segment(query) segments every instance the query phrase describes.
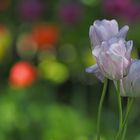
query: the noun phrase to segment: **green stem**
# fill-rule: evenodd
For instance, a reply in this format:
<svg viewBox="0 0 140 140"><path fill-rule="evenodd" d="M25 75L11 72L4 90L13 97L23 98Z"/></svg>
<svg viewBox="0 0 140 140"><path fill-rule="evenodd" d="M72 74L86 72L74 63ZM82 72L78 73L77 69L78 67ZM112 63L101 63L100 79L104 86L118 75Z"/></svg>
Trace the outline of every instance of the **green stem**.
<svg viewBox="0 0 140 140"><path fill-rule="evenodd" d="M123 131L122 134L122 139L120 140L125 140L126 133L127 129L128 123L126 123L123 130L121 131Z"/></svg>
<svg viewBox="0 0 140 140"><path fill-rule="evenodd" d="M124 127L122 131L122 139L120 140L124 140L125 138L126 132L127 130L128 120L125 125L124 126ZM128 114L129 110L129 108L130 98L128 96L127 101L126 114Z"/></svg>
<svg viewBox="0 0 140 140"><path fill-rule="evenodd" d="M122 111L122 104L120 92L120 81L121 80L117 81L117 97L119 110L119 131L122 127L123 118Z"/></svg>
<svg viewBox="0 0 140 140"><path fill-rule="evenodd" d="M100 140L100 126L101 118L101 114L103 103L105 96L108 82L108 79L105 79L103 89L101 96L101 97L98 109L97 123L97 140Z"/></svg>
<svg viewBox="0 0 140 140"><path fill-rule="evenodd" d="M123 133L127 133L125 132L126 130L125 129L127 129L128 119L129 118L129 115L132 107L133 101L134 101L134 98L130 98L130 97L128 98L127 109L126 110L125 118L124 118L123 124L122 124L122 128L119 131L115 139L115 140L120 140L120 136L121 136L122 132L123 131ZM125 138L125 136L122 137L123 139L122 140ZM123 134L124 136L125 134ZM124 129L124 130L123 130Z"/></svg>

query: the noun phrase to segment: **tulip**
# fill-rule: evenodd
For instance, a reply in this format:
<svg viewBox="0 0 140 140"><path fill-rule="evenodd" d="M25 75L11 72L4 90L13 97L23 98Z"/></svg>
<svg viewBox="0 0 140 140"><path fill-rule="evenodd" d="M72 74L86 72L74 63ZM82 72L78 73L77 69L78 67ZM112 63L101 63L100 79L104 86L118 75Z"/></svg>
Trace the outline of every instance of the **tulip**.
<svg viewBox="0 0 140 140"><path fill-rule="evenodd" d="M91 24L89 31L89 35L92 47L93 48L98 45L101 45L103 41L107 41L113 37L122 38L124 38L124 40L129 29L129 27L127 25L121 28L119 32L119 29L118 24L116 20L107 20L103 19L105 20L96 20L93 24L92 26Z"/></svg>
<svg viewBox="0 0 140 140"><path fill-rule="evenodd" d="M104 77L101 72L100 69L99 69L97 64L96 64L94 65L93 65L90 67L86 69L86 72L90 73L94 73L97 78L103 82L104 81Z"/></svg>
<svg viewBox="0 0 140 140"><path fill-rule="evenodd" d="M104 20L100 21L98 20L94 22L93 26L90 27L89 34L91 42L92 48L93 49L92 52L93 56L95 56L97 63L97 65L94 65L86 69L86 71L90 73L94 73L101 81L103 81L105 77L111 80L117 80L121 79L128 74L131 62L131 57L130 57L133 44L133 42L131 41L126 42L125 40L126 34L129 28L128 26L124 26L119 32L118 24L116 20Z"/></svg>
<svg viewBox="0 0 140 140"><path fill-rule="evenodd" d="M126 77L121 80L121 96L134 97L140 96L140 84L139 86L140 82L140 60L133 60L131 65L129 73Z"/></svg>
<svg viewBox="0 0 140 140"><path fill-rule="evenodd" d="M97 63L100 73L109 79L113 80L117 80L121 79L128 74L128 72L130 67L131 61L131 57L130 57L133 44L132 40L127 42L123 39L112 38L112 39L106 42L102 42L101 46L96 46L93 50L92 52L93 54L96 58ZM96 67L96 72L93 68L89 67L91 72L91 69L93 69L93 73L96 73L97 69ZM86 70L89 71L89 69ZM99 76L98 77L100 80Z"/></svg>

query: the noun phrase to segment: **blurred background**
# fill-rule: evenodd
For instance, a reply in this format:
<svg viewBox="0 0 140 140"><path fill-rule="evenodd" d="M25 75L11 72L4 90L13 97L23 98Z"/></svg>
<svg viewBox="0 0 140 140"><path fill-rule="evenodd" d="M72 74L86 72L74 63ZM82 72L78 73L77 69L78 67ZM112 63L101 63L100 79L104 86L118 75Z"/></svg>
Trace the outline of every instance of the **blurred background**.
<svg viewBox="0 0 140 140"><path fill-rule="evenodd" d="M96 123L97 109L102 89L102 84L94 75L85 73L85 68L95 63L95 59L92 57L89 38L89 26L97 19L116 19L119 23L121 27L126 24L130 26L130 28L127 39L135 41L132 53L132 58L139 58L140 54L140 0L0 0L0 140L94 140L96 135ZM111 80L108 86L108 90L103 109L102 126L102 140L111 140L116 134L118 126L118 114L116 99L116 92ZM140 99L137 98L131 114L127 138L129 140L140 140L140 135L139 131L140 125L140 110L139 112ZM126 100L125 97L123 106L125 110Z"/></svg>

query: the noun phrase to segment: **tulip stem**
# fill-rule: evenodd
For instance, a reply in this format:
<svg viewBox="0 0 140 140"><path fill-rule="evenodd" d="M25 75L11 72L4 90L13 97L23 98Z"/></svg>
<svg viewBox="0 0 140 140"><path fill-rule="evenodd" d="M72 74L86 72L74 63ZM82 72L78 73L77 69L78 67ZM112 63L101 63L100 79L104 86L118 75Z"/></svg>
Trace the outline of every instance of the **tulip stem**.
<svg viewBox="0 0 140 140"><path fill-rule="evenodd" d="M120 92L120 81L121 80L117 81L117 97L119 110L119 132L121 130L122 126L123 119L122 108L122 104Z"/></svg>
<svg viewBox="0 0 140 140"><path fill-rule="evenodd" d="M101 117L101 113L104 100L106 92L108 81L108 79L105 79L103 89L100 100L98 110L97 123L97 140L100 140L100 127Z"/></svg>
<svg viewBox="0 0 140 140"><path fill-rule="evenodd" d="M123 130L122 131L122 139L120 140L125 140L126 133L128 124L126 121L126 123Z"/></svg>
<svg viewBox="0 0 140 140"><path fill-rule="evenodd" d="M128 97L127 106L124 120L122 126L122 127L118 132L117 136L116 136L115 140L120 140L120 138L120 137L122 133L122 139L121 140L124 140L125 138L125 136L127 128L128 120L131 109L133 104L134 98L132 98Z"/></svg>
<svg viewBox="0 0 140 140"><path fill-rule="evenodd" d="M123 131L122 134L123 132L122 136L122 140L126 139L125 138L127 128L128 124L129 115L133 104L134 98L128 97L127 102L126 114L124 120L123 124L123 128L122 129L124 128L125 129L121 131Z"/></svg>

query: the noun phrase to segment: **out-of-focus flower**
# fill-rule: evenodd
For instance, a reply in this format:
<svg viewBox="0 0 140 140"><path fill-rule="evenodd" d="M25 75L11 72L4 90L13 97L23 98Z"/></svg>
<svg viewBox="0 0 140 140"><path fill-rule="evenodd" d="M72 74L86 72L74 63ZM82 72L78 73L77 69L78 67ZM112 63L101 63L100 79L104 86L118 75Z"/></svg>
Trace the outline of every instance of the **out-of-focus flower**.
<svg viewBox="0 0 140 140"><path fill-rule="evenodd" d="M24 19L22 20L26 20L31 21L36 19L40 17L42 13L43 9L43 5L40 0L23 0L19 2L18 9L20 16Z"/></svg>
<svg viewBox="0 0 140 140"><path fill-rule="evenodd" d="M64 82L68 79L69 75L69 72L67 66L62 63L58 62L54 60L43 60L39 65L40 77L41 75L43 79L44 78L53 82L57 84L60 84Z"/></svg>
<svg viewBox="0 0 140 140"><path fill-rule="evenodd" d="M33 27L32 36L34 41L38 44L40 48L43 47L49 48L55 45L56 45L57 41L58 43L59 34L59 30L57 26L53 25L44 24L40 24L38 25Z"/></svg>
<svg viewBox="0 0 140 140"><path fill-rule="evenodd" d="M11 0L0 0L0 11L4 11L8 9L11 3Z"/></svg>
<svg viewBox="0 0 140 140"><path fill-rule="evenodd" d="M104 7L106 11L109 11L107 12L113 15L117 15L115 16L119 15L122 15L124 12L126 8L126 6L127 8L129 4L129 0L104 0Z"/></svg>
<svg viewBox="0 0 140 140"><path fill-rule="evenodd" d="M126 77L121 80L121 95L124 96L133 97L140 96L140 84L139 86L140 82L140 60L133 60L131 65L129 73Z"/></svg>
<svg viewBox="0 0 140 140"><path fill-rule="evenodd" d="M132 2L133 1L127 0L104 0L104 8L107 13L108 14L114 16L119 16L119 17L121 16L126 19L130 21L135 21L135 20L140 18L140 4Z"/></svg>
<svg viewBox="0 0 140 140"><path fill-rule="evenodd" d="M37 47L37 43L32 39L32 37L30 33L25 33L21 35L20 35L17 41L17 52L20 57L26 59L30 59L34 57L37 51L38 45Z"/></svg>
<svg viewBox="0 0 140 140"><path fill-rule="evenodd" d="M36 78L36 71L33 65L28 62L24 61L20 61L18 62L12 67L10 71L10 75L9 80L11 85L15 87L26 87L32 85L33 81L34 82Z"/></svg>
<svg viewBox="0 0 140 140"><path fill-rule="evenodd" d="M91 73L95 73L96 76L101 80L103 80L105 76L106 77L109 79L113 80L117 80L121 79L128 74L131 62L131 57L130 57L133 44L133 42L131 41L126 42L125 39L126 34L128 30L128 26L124 26L119 32L118 29L118 25L116 21L114 20L109 21L107 20L103 20L101 21L95 21L94 25L90 27L90 37L93 50L92 51L93 56L95 56L97 63L97 65L94 65L86 69L87 72Z"/></svg>
<svg viewBox="0 0 140 140"><path fill-rule="evenodd" d="M0 61L2 61L3 60L10 45L12 41L11 33L10 32L7 28L6 26L2 25L0 25Z"/></svg>
<svg viewBox="0 0 140 140"><path fill-rule="evenodd" d="M61 20L62 21L65 23L70 24L75 24L76 23L81 19L82 15L82 10L83 10L81 6L82 5L76 4L78 3L74 3L70 2L72 3L65 3L60 6L59 9L58 13Z"/></svg>
<svg viewBox="0 0 140 140"><path fill-rule="evenodd" d="M125 18L129 21L131 22L136 21L140 19L140 4L138 4L132 3L134 4L129 4L126 10L125 12L124 10L124 18Z"/></svg>

